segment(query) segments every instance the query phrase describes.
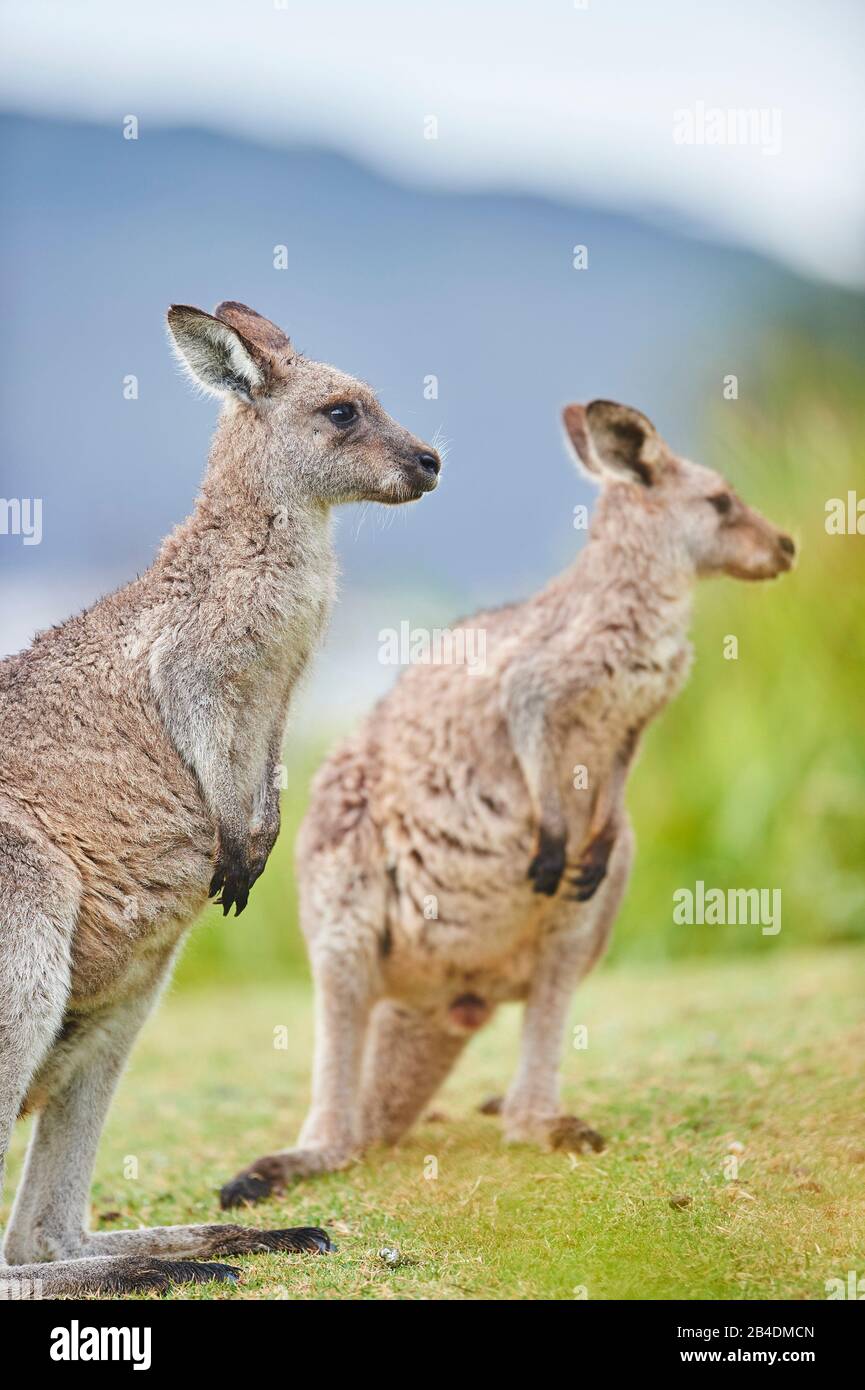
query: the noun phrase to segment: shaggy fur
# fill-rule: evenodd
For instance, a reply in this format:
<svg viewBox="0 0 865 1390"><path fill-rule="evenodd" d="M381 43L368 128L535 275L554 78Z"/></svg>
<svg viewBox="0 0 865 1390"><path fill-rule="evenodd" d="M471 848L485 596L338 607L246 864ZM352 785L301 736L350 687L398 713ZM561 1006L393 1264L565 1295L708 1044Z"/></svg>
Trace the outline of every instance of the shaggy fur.
<svg viewBox="0 0 865 1390"><path fill-rule="evenodd" d="M155 1257L238 1252L245 1248L226 1226L93 1235L86 1228L86 1205L96 1146L112 1093L134 1038L166 979L181 938L211 892L239 914L279 832L278 762L288 703L325 625L335 586L329 510L339 501L409 501L436 486L438 456L386 415L368 388L332 368L299 358L280 329L243 306L227 302L212 316L184 306L169 311L169 328L176 351L199 385L226 401L194 514L165 541L150 571L0 664L0 1171L14 1120L27 1108L41 1111L6 1239L0 1283L24 1285L37 1261L58 1262L37 1271L44 1292L143 1287L173 1275ZM325 1247L326 1236L300 1232L301 1247ZM122 1267L103 1257L135 1256ZM290 1249L291 1232L277 1235Z"/></svg>
<svg viewBox="0 0 865 1390"><path fill-rule="evenodd" d="M603 486L587 543L572 567L527 602L476 616L463 625L487 631L485 674L457 665L421 665L408 669L358 732L330 757L316 778L310 809L297 843L302 917L316 979L317 1028L312 1107L296 1147L258 1160L222 1190L226 1206L277 1188L292 1178L337 1167L373 1141L396 1141L430 1100L470 1037L507 999L525 1002L522 1052L502 1113L506 1137L574 1148L601 1146L602 1138L580 1120L559 1113L557 1067L572 990L603 951L629 877L634 842L624 806L625 783L642 731L680 689L688 674L690 593L697 575L720 574L765 579L791 567L794 543L736 497L719 475L675 456L641 413L605 401L565 409L566 434L579 463ZM587 788L574 771L587 768Z"/></svg>

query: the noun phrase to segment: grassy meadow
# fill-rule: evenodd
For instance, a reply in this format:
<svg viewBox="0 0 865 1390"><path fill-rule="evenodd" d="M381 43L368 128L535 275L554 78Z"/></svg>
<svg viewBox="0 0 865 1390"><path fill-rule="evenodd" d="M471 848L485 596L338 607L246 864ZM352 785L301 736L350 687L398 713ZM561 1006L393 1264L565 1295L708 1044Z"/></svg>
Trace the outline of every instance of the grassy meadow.
<svg viewBox="0 0 865 1390"><path fill-rule="evenodd" d="M502 1144L496 1120L476 1113L479 1102L501 1088L515 1061L520 1011L510 1006L473 1042L431 1111L402 1145L340 1173L307 1182L239 1218L260 1225L325 1224L340 1248L330 1256L263 1255L241 1259L241 1282L174 1289L173 1299L822 1299L826 1281L863 1268L865 1253L865 1090L861 947L833 947L716 962L695 961L598 971L575 999L571 1021L588 1027L588 1047L564 1057L565 1103L607 1136L606 1152L579 1157ZM312 1002L304 984L261 982L254 986L172 993L146 1030L117 1098L101 1146L92 1198L96 1229L218 1219L218 1185L253 1157L293 1139L307 1102ZM25 1137L22 1125L11 1157L10 1186L18 1179ZM403 1262L392 1269L378 1255L385 1247L398 1248ZM274 1048L273 1029L288 1026L289 1049ZM137 1179L124 1177L131 1156L139 1163Z"/></svg>

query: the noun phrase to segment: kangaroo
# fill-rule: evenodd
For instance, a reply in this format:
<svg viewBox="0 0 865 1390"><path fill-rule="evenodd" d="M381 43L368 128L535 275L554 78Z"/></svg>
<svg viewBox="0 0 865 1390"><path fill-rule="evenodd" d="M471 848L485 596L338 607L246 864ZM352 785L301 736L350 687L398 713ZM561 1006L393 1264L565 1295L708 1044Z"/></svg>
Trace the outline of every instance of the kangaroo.
<svg viewBox="0 0 865 1390"><path fill-rule="evenodd" d="M465 665L415 665L318 773L297 846L302 928L308 943L316 986L316 1040L312 1106L295 1148L261 1158L222 1188L223 1206L255 1200L298 1177L337 1168L373 1142L397 1142L445 1078L468 1040L505 1000L525 1001L520 1062L502 1109L505 1138L576 1150L603 1147L602 1137L579 1118L559 1113L558 1061L572 992L603 951L630 874L634 840L624 805L625 783L643 730L683 686L689 667L689 595L696 577L721 573L751 580L772 578L793 565L795 543L739 499L719 474L674 455L643 413L609 401L564 409L565 432L579 464L603 487L586 544L573 565L533 598L461 623L487 635L484 673ZM575 790L577 764L588 770L588 789Z"/></svg>
<svg viewBox="0 0 865 1390"><path fill-rule="evenodd" d="M168 332L181 362L201 388L224 402L200 496L190 517L163 543L153 567L129 585L34 640L30 648L0 663L0 1169L15 1118L31 1109L39 1114L5 1240L0 1286L21 1297L34 1282L43 1295L163 1288L170 1282L237 1277L234 1266L193 1259L263 1250L328 1250L327 1233L313 1227L264 1232L223 1224L98 1233L87 1230L86 1209L95 1153L109 1103L133 1041L167 978L183 935L210 895L240 915L280 829L277 765L289 701L323 629L335 588L329 513L335 504L365 499L393 505L417 499L437 486L439 455L387 416L368 388L331 367L302 358L279 328L239 303L225 302L211 315L190 306L170 308Z"/></svg>

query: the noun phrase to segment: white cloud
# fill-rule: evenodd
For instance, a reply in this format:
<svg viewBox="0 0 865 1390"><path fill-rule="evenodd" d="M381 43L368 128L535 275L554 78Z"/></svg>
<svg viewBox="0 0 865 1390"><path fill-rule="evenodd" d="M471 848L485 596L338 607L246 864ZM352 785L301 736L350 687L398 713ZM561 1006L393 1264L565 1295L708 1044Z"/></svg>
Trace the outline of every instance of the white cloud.
<svg viewBox="0 0 865 1390"><path fill-rule="evenodd" d="M764 251L807 273L850 283L864 283L863 85L860 79L863 11L851 0L828 0L819 7L801 0L741 0L696 5L686 0L590 0L585 11L570 0L516 3L512 0L291 0L282 8L267 0L151 0L138 7L97 0L70 6L59 0L13 0L3 10L4 49L0 69L9 108L113 122L136 113L145 139L148 126L182 121L252 136L270 142L324 142L408 182L454 188L503 187L687 218L708 231ZM677 145L673 138L674 111L713 107L780 112L781 149L770 155L758 145ZM424 117L437 117L439 139L423 139Z"/></svg>

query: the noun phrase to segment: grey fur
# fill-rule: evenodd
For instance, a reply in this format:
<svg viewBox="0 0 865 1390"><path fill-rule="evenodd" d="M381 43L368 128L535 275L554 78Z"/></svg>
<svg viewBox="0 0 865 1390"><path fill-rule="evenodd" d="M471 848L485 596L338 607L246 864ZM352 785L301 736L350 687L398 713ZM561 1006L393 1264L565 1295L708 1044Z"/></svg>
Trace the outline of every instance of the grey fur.
<svg viewBox="0 0 865 1390"><path fill-rule="evenodd" d="M196 381L225 402L194 514L165 541L152 568L132 583L34 641L30 648L0 664L0 1174L14 1120L27 1109L40 1111L5 1243L0 1289L27 1288L36 1265L44 1293L162 1286L173 1277L198 1279L208 1274L182 1259L262 1247L291 1248L292 1232L238 1234L225 1225L95 1235L87 1230L87 1199L98 1140L113 1092L135 1038L166 979L183 935L212 892L240 912L279 832L278 785L275 775L289 700L324 629L335 586L329 512L335 503L367 499L392 504L415 499L436 485L438 456L387 416L367 387L329 367L300 358L280 329L240 304L225 303L211 316L184 306L168 312L174 346ZM348 426L336 426L329 411L338 402L351 402L356 415ZM308 1248L324 1248L324 1233L312 1233ZM212 1277L232 1277L230 1268L215 1265Z"/></svg>

